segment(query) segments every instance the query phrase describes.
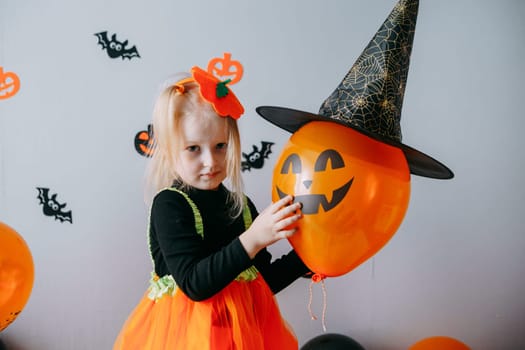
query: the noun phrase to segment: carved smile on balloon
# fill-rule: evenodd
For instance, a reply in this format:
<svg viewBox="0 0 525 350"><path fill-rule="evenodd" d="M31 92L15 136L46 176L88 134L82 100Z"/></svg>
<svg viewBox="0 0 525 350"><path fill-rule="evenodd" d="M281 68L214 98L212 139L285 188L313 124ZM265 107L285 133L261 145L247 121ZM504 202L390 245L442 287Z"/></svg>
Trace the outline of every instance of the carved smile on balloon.
<svg viewBox="0 0 525 350"><path fill-rule="evenodd" d="M313 214L317 214L319 210L319 206L322 206L325 212L329 211L335 207L343 200L351 186L353 181L353 177L351 180L341 187L333 191L332 200L328 201L326 195L320 194L312 194L300 195L294 196L294 202L298 202L302 203L302 207L301 211L303 215ZM277 187L276 189L280 198L283 198L288 195Z"/></svg>
<svg viewBox="0 0 525 350"><path fill-rule="evenodd" d="M301 210L304 215L317 214L320 206L327 212L334 208L343 201L353 182L353 177L342 186L332 191L330 201L325 194L307 194L294 196L294 202L299 202L303 205ZM333 170L346 167L340 153L332 149L327 149L321 153L315 162L314 172L326 171L329 160ZM302 171L302 164L301 159L298 154L292 152L283 163L280 174L289 174L290 170L294 174L300 174ZM279 198L283 198L289 194L276 186L276 190L278 194ZM303 181L304 186L308 189L311 185L313 181Z"/></svg>

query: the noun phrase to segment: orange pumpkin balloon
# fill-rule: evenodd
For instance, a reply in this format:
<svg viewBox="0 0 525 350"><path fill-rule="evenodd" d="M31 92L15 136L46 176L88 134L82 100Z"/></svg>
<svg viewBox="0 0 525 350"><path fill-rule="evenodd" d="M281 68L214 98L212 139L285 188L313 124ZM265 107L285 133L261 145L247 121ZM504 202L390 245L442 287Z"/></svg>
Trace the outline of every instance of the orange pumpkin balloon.
<svg viewBox="0 0 525 350"><path fill-rule="evenodd" d="M34 276L34 268L32 256L26 243L20 235L6 224L0 222L0 332L11 324L21 312L29 298L33 286Z"/></svg>
<svg viewBox="0 0 525 350"><path fill-rule="evenodd" d="M375 140L350 128L332 122L317 121L306 124L293 134L284 148L274 169L272 185L272 200L276 200L292 193L294 200L303 203L303 217L297 225L298 231L288 240L306 265L315 273L322 276L338 276L349 272L372 256L389 241L400 225L407 209L410 193L410 175L405 156L400 149Z"/></svg>
<svg viewBox="0 0 525 350"><path fill-rule="evenodd" d="M444 336L433 336L435 337L430 337L419 341L412 345L409 350L465 350L470 350L470 347L460 341L453 338L448 337Z"/></svg>

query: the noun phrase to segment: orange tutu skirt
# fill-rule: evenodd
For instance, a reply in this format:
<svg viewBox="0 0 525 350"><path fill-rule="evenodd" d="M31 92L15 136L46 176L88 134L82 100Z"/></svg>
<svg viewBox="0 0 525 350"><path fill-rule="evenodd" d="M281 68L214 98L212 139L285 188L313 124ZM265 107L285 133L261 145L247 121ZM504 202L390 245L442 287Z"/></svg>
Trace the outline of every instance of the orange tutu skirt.
<svg viewBox="0 0 525 350"><path fill-rule="evenodd" d="M167 294L156 300L151 300L146 293L125 323L114 345L114 350L235 350L298 350L298 342L293 332L281 316L276 300L263 278L259 275L255 280L249 282L241 281L234 281L213 297L204 301L195 302L188 298L180 289L176 289L173 295Z"/></svg>

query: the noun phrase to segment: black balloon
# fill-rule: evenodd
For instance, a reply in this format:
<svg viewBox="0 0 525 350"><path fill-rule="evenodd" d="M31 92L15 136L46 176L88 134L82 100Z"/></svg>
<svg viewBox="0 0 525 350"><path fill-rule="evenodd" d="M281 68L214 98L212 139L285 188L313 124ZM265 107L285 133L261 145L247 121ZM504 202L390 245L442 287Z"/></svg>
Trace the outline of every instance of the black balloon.
<svg viewBox="0 0 525 350"><path fill-rule="evenodd" d="M353 339L347 336L339 334L332 333L328 333L313 338L303 345L300 350L365 350L365 348Z"/></svg>

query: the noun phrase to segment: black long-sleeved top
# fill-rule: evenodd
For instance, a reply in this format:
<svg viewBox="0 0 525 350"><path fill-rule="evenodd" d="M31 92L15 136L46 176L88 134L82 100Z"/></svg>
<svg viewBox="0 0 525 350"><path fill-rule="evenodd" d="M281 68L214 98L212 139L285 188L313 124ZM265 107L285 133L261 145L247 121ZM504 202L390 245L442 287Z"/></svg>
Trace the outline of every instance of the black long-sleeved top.
<svg viewBox="0 0 525 350"><path fill-rule="evenodd" d="M204 300L211 297L229 284L243 271L253 265L258 269L274 294L278 292L309 271L294 251L272 262L271 254L264 248L251 260L237 237L245 231L242 215L232 220L227 203L228 190L221 185L218 190L206 190L190 189L187 193L198 208L203 220L204 238L198 235L195 226L194 214L187 200L179 192L168 190L161 191L153 200L150 219L150 250L154 261L156 274L161 277L168 274L172 275L180 289L191 299L197 301ZM253 220L258 214L253 202L248 199L248 203Z"/></svg>

